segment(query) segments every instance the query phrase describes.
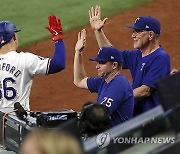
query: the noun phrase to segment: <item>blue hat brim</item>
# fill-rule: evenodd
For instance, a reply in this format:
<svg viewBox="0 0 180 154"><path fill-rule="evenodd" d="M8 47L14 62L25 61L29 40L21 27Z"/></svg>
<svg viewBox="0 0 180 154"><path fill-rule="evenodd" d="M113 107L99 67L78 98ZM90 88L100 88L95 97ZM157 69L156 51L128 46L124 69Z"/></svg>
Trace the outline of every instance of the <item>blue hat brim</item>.
<svg viewBox="0 0 180 154"><path fill-rule="evenodd" d="M127 27L132 29L136 29L141 30L144 28L137 27L134 25L129 25Z"/></svg>
<svg viewBox="0 0 180 154"><path fill-rule="evenodd" d="M100 62L107 61L107 60L99 58L100 57L96 57L88 59L91 61L96 61Z"/></svg>
<svg viewBox="0 0 180 154"><path fill-rule="evenodd" d="M20 32L22 30L16 30L13 32Z"/></svg>

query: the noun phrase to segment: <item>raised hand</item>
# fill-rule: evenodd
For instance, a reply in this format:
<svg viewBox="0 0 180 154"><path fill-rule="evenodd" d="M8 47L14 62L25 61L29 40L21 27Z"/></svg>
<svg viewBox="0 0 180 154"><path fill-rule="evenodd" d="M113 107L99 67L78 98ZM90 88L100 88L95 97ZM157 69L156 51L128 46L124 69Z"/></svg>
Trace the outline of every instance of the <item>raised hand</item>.
<svg viewBox="0 0 180 154"><path fill-rule="evenodd" d="M108 18L106 18L102 20L101 19L101 10L100 6L97 5L95 9L92 7L91 8L89 11L89 13L90 23L93 30L99 30L97 31L101 30L105 23Z"/></svg>
<svg viewBox="0 0 180 154"><path fill-rule="evenodd" d="M50 15L48 18L49 23L49 27L45 27L48 31L49 29L49 31L52 35L52 40L55 41L62 40L63 35L63 31L61 26L61 22L59 18L58 20L55 15Z"/></svg>
<svg viewBox="0 0 180 154"><path fill-rule="evenodd" d="M80 51L80 52L84 49L86 41L86 30L85 29L81 30L78 34L78 39L75 47L75 51Z"/></svg>

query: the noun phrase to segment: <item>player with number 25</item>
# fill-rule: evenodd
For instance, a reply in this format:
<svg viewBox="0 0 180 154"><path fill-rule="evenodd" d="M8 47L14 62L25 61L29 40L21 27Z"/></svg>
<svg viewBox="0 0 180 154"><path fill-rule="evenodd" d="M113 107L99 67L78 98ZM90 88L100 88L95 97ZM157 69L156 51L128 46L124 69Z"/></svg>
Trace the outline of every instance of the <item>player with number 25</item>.
<svg viewBox="0 0 180 154"><path fill-rule="evenodd" d="M85 46L86 40L86 32L87 31L83 30L78 34L78 40L75 47L74 68L74 83L77 87L90 90L90 92L94 92L98 93L97 103L105 105L109 108L110 114L112 121L112 126L114 126L122 123L130 119L133 115L134 103L133 91L131 86L128 80L120 72L122 68L122 60L117 49L112 47L106 47L100 48L97 56L93 58L89 59L92 61L96 61L97 63L96 67L98 74L99 77L87 77L86 74L83 63L83 50Z"/></svg>

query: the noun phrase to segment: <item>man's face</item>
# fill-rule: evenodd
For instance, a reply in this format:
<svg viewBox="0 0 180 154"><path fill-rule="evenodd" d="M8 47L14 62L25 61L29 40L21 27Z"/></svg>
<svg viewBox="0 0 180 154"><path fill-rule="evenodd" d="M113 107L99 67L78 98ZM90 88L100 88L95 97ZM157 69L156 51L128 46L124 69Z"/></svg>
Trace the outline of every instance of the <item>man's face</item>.
<svg viewBox="0 0 180 154"><path fill-rule="evenodd" d="M141 30L134 29L132 35L132 37L134 41L134 48L137 49L141 49L141 50L147 47L149 43L149 31Z"/></svg>
<svg viewBox="0 0 180 154"><path fill-rule="evenodd" d="M109 62L97 62L96 68L98 72L98 76L102 77L106 79L113 70L113 62L107 61Z"/></svg>

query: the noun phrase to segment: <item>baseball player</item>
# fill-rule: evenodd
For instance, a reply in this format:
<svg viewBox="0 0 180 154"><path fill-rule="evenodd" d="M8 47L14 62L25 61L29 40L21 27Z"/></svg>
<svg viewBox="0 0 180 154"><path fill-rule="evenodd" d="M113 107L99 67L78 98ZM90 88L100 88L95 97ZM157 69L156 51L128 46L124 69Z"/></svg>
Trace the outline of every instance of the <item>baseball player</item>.
<svg viewBox="0 0 180 154"><path fill-rule="evenodd" d="M66 55L65 50L64 44L62 39L63 33L60 21L60 19L58 19L53 15L48 17L49 22L49 26L45 28L52 34L52 39L55 43L55 50L54 55L52 59L48 58L44 58L34 54L26 52L21 52L19 53L16 51L18 47L18 33L20 30L16 28L16 27L12 22L8 21L1 21L0 24L0 108L10 107L14 107L14 102L19 102L25 109L30 110L29 101L29 97L31 88L33 81L34 75L44 75L57 73L65 68Z"/></svg>
<svg viewBox="0 0 180 154"><path fill-rule="evenodd" d="M159 105L160 103L156 94L156 89L155 82L161 78L169 75L170 71L170 57L163 49L159 44L158 40L161 32L161 27L160 22L156 19L152 17L148 16L143 16L136 18L134 25L128 26L129 28L133 29L132 33L132 37L134 42L134 48L136 49L129 52L128 50L120 51L120 54L123 60L123 69L130 69L131 74L133 79L133 84L132 84L135 101L134 117L135 116L142 113L150 109ZM106 37L102 29L107 19L101 20L101 10L100 6L96 6L95 10L93 6L89 11L90 22L91 26L94 31L99 47L108 46L113 46Z"/></svg>
<svg viewBox="0 0 180 154"><path fill-rule="evenodd" d="M89 59L92 61L96 61L97 63L96 68L98 72L98 77L92 78L94 77L87 77L86 74L83 63L83 52L82 52L85 45L86 39L86 32L87 31L83 30L78 34L78 40L75 47L74 68L74 83L77 87L90 90L90 92L94 92L98 93L97 103L105 105L109 108L110 113L112 120L112 126L114 126L124 122L131 118L133 113L134 106L134 102L133 91L131 86L127 79L122 75L120 74L122 61L118 50L112 47L104 47L100 49L98 54L97 57Z"/></svg>

